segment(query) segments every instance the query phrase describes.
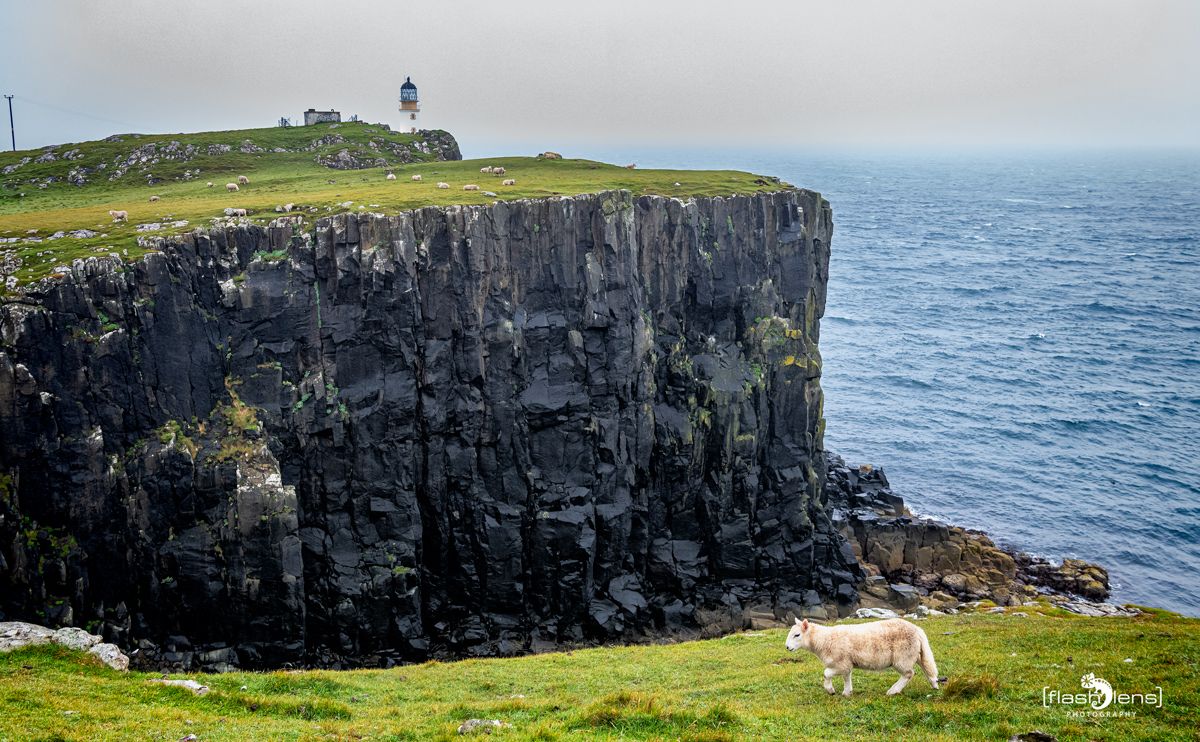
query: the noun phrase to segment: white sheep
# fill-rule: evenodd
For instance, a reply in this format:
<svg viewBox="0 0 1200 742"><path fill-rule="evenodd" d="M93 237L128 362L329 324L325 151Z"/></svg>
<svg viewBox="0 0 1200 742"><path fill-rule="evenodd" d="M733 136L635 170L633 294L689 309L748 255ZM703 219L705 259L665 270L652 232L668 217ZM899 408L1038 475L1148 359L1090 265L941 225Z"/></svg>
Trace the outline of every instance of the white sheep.
<svg viewBox="0 0 1200 742"><path fill-rule="evenodd" d="M238 216L243 217L247 216L247 210L244 208L225 208L224 212L226 216Z"/></svg>
<svg viewBox="0 0 1200 742"><path fill-rule="evenodd" d="M393 181L397 179L395 174L389 172L386 176L386 180L391 181Z"/></svg>
<svg viewBox="0 0 1200 742"><path fill-rule="evenodd" d="M234 192L239 191L239 186L234 183L227 183L226 188L228 192Z"/></svg>
<svg viewBox="0 0 1200 742"><path fill-rule="evenodd" d="M887 692L888 696L899 694L914 675L914 666L920 667L934 689L939 689L939 678L933 653L925 632L915 625L902 619L890 619L863 624L823 626L796 618L785 645L789 651L808 650L817 656L824 665L824 688L830 695L836 693L831 679L839 675L844 678L843 696L849 697L852 692L852 671L857 668L872 670L896 669L901 676Z"/></svg>
<svg viewBox="0 0 1200 742"><path fill-rule="evenodd" d="M435 186L439 189L449 189L450 187L449 183L443 182L438 182Z"/></svg>
<svg viewBox="0 0 1200 742"><path fill-rule="evenodd" d="M206 187L210 188L214 187L214 186L213 182L209 181L211 182L207 182Z"/></svg>
<svg viewBox="0 0 1200 742"><path fill-rule="evenodd" d="M637 167L636 163L632 163L624 166L626 168L631 170L636 168Z"/></svg>
<svg viewBox="0 0 1200 742"><path fill-rule="evenodd" d="M127 222L128 216L127 211L123 210L109 210L109 214L112 218L114 222Z"/></svg>
<svg viewBox="0 0 1200 742"><path fill-rule="evenodd" d="M492 173L494 169L490 166L486 166L479 169L481 174L485 174Z"/></svg>
<svg viewBox="0 0 1200 742"><path fill-rule="evenodd" d="M151 195L149 198L149 202L156 202L160 200L160 197L157 195Z"/></svg>
<svg viewBox="0 0 1200 742"><path fill-rule="evenodd" d="M507 186L515 186L516 184L516 180L514 179L505 179L502 183L502 185Z"/></svg>
<svg viewBox="0 0 1200 742"><path fill-rule="evenodd" d="M248 177L243 175L239 175L237 179L239 185L248 185L249 181Z"/></svg>
<svg viewBox="0 0 1200 742"><path fill-rule="evenodd" d="M419 174L415 174L411 176L411 180L415 182L423 181L422 180L422 175Z"/></svg>
<svg viewBox="0 0 1200 742"><path fill-rule="evenodd" d="M493 168L491 173L498 176L506 173L506 168L497 166Z"/></svg>
<svg viewBox="0 0 1200 742"><path fill-rule="evenodd" d="M463 185L463 191L476 191L480 190L480 186L473 184Z"/></svg>

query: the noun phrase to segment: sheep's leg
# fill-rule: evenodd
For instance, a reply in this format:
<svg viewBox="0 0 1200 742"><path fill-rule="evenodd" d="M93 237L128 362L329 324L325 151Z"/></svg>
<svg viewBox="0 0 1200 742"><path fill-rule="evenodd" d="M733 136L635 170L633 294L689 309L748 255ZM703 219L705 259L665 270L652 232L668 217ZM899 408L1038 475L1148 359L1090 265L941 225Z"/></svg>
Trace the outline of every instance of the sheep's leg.
<svg viewBox="0 0 1200 742"><path fill-rule="evenodd" d="M892 687L887 692L887 696L896 695L902 692L902 691L915 674L912 667L905 669L896 668L900 673L900 677Z"/></svg>
<svg viewBox="0 0 1200 742"><path fill-rule="evenodd" d="M827 693L831 695L835 694L836 692L832 682L832 678L839 674L837 671L832 668L827 667L824 671L824 687Z"/></svg>
<svg viewBox="0 0 1200 742"><path fill-rule="evenodd" d="M852 668L848 668L844 673L845 682L844 683L844 687L842 695L845 697L850 697L852 693Z"/></svg>

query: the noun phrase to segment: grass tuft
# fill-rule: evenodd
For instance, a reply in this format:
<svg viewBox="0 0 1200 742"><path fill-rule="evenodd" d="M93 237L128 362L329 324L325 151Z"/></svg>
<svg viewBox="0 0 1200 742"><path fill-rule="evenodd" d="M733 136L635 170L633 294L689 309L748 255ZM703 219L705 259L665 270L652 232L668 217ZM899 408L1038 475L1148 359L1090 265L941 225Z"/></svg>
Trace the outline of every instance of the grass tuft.
<svg viewBox="0 0 1200 742"><path fill-rule="evenodd" d="M978 675L957 675L948 679L942 690L942 695L948 699L996 698L1000 691L999 680L989 672Z"/></svg>

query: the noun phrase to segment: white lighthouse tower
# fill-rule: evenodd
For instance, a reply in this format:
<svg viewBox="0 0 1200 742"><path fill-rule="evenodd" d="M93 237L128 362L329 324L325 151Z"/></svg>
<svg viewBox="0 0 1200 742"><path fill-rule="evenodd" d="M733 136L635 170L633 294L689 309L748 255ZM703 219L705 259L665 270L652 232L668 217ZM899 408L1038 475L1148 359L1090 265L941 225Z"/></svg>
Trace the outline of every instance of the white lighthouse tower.
<svg viewBox="0 0 1200 742"><path fill-rule="evenodd" d="M411 78L406 78L405 82L401 87L399 109L404 119L400 130L408 129L410 133L414 133L418 130L420 109L417 87L411 82Z"/></svg>

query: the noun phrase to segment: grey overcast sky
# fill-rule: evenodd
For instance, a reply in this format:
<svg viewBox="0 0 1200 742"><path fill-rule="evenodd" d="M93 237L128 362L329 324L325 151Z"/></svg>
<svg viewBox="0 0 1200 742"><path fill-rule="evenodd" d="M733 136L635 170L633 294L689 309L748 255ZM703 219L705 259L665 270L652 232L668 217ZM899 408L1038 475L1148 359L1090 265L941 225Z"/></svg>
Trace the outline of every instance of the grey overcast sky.
<svg viewBox="0 0 1200 742"><path fill-rule="evenodd" d="M310 107L332 107L367 120L400 124L396 98L406 74L420 87L425 126L454 132L468 156L507 148L670 144L732 147L895 146L943 147L1200 146L1200 3L1187 1L1031 0L920 0L683 2L607 0L597 3L525 0L460 1L270 0L0 0L5 32L0 47L0 92L16 94L18 148L91 139L123 131L172 132L267 126Z"/></svg>

